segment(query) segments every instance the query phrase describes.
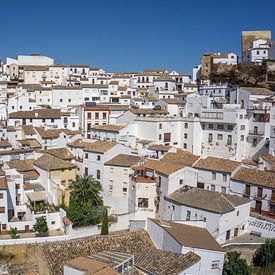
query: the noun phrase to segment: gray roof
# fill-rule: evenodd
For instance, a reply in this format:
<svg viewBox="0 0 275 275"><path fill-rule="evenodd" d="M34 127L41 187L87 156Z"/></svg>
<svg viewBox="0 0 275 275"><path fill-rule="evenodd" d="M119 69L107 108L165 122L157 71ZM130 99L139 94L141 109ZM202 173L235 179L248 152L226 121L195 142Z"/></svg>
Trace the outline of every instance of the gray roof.
<svg viewBox="0 0 275 275"><path fill-rule="evenodd" d="M234 211L235 207L241 205L249 203L250 201L249 199L233 195L215 192L210 191L199 188L194 188L189 186L185 186L173 193L167 197L167 200L171 201L177 204L183 205L211 212L218 213L222 214Z"/></svg>

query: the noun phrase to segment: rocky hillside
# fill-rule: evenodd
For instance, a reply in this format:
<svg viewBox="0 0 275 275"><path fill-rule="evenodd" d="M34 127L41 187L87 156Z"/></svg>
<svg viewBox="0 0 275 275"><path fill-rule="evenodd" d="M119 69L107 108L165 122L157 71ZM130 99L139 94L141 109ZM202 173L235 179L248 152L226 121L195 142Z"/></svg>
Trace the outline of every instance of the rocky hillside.
<svg viewBox="0 0 275 275"><path fill-rule="evenodd" d="M214 64L212 69L211 78L212 81L217 83L222 82L229 82L234 85L252 87L262 87L270 89L275 91L275 62L269 61L261 66L252 64L248 64L242 65L243 64L234 65L218 64Z"/></svg>

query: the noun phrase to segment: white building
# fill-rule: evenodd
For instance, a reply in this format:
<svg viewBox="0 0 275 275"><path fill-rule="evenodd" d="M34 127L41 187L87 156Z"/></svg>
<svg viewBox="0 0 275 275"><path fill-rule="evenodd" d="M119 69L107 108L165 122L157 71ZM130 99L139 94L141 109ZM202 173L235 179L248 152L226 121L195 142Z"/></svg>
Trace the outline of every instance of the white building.
<svg viewBox="0 0 275 275"><path fill-rule="evenodd" d="M180 221L188 220L203 220L206 224L206 228L210 233L219 243L223 243L245 233L250 211L250 200L242 197L214 192L198 188L193 188L189 186L185 186L166 197L165 210L161 218L167 220L182 220Z"/></svg>
<svg viewBox="0 0 275 275"><path fill-rule="evenodd" d="M201 257L200 264L200 269L198 274L208 275L213 274L222 274L224 261L225 252L223 249L207 230L206 228L197 227L185 224L175 221L176 222L158 220L154 219L147 219L147 230L149 234L158 249L179 253L185 254L191 251L200 256Z"/></svg>

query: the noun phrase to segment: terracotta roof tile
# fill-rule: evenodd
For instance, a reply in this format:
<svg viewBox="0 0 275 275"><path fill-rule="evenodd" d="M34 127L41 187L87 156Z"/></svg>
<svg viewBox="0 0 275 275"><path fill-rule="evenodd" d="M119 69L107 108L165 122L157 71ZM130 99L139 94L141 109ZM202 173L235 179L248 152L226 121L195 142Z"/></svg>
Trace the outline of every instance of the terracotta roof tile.
<svg viewBox="0 0 275 275"><path fill-rule="evenodd" d="M34 162L34 165L46 171L50 171L66 169L75 169L76 167L77 166L69 162L62 160L51 155L46 154L42 156Z"/></svg>
<svg viewBox="0 0 275 275"><path fill-rule="evenodd" d="M157 249L146 249L138 255L135 259L135 266L141 269L147 271L147 273L152 274L164 275L171 274L177 274L182 273L186 269L190 267L199 262L201 258L196 254L192 252L189 252L185 254L177 253L170 252Z"/></svg>
<svg viewBox="0 0 275 275"><path fill-rule="evenodd" d="M226 159L224 159L213 157L208 157L204 159L200 159L194 166L194 168L217 171L217 172L232 173L235 169L241 165L241 163L239 162Z"/></svg>
<svg viewBox="0 0 275 275"><path fill-rule="evenodd" d="M126 167L130 167L136 164L140 161L140 157L134 155L120 154L110 160L106 162L105 161L105 165L110 166L117 166Z"/></svg>
<svg viewBox="0 0 275 275"><path fill-rule="evenodd" d="M275 172L268 171L254 170L256 169L241 168L232 178L232 180L258 185L263 186L275 188Z"/></svg>
<svg viewBox="0 0 275 275"><path fill-rule="evenodd" d="M251 202L249 201L251 200L238 196L215 192L199 188L195 188L188 186L184 186L167 197L167 200L174 202L181 205L185 205L193 208L202 209L206 211L223 214L225 213L234 211L234 207L237 206Z"/></svg>
<svg viewBox="0 0 275 275"><path fill-rule="evenodd" d="M196 248L202 249L209 250L224 252L224 250L208 231L206 228L203 228L189 225L170 221L163 221L155 219L149 219L158 225L166 231L180 244L185 247Z"/></svg>

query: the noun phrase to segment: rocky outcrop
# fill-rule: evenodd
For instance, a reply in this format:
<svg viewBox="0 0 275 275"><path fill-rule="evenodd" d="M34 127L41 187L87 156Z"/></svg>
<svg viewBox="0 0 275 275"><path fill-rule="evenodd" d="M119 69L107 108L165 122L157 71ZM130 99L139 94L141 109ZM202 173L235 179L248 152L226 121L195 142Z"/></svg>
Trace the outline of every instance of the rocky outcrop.
<svg viewBox="0 0 275 275"><path fill-rule="evenodd" d="M215 83L220 83L228 82L234 85L240 86L255 87L262 87L270 89L275 91L275 66L272 61L271 63L267 62L261 66L252 64L240 64L236 65L218 64L213 64L211 75L211 80Z"/></svg>

